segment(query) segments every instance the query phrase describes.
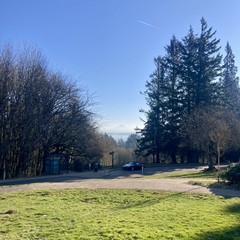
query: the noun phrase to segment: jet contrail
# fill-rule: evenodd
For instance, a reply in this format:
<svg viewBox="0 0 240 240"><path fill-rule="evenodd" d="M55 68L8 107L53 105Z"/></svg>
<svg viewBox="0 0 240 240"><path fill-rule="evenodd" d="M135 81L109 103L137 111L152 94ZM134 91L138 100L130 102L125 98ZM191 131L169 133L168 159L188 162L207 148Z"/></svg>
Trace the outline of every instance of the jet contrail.
<svg viewBox="0 0 240 240"><path fill-rule="evenodd" d="M136 21L146 26L154 28L160 30L157 26L150 24L140 20Z"/></svg>

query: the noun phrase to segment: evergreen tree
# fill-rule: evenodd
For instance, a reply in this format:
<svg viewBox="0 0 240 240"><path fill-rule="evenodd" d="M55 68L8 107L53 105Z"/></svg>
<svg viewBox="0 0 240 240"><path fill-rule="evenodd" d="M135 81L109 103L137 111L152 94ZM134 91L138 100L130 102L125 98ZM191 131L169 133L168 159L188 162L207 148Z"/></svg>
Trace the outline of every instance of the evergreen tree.
<svg viewBox="0 0 240 240"><path fill-rule="evenodd" d="M222 89L219 79L222 73L222 64L221 66L222 57L220 53L220 40L215 37L216 32L209 28L206 21L202 18L201 21L201 31L199 35L194 34L194 30L190 27L188 34L182 40L182 42L178 41L174 35L170 41L170 44L165 48L166 54L163 59L160 57L155 60L156 69L152 75L146 85L145 95L149 111L144 111L147 119L145 123L144 129L140 130L141 137L138 141L138 147L137 152L153 155L155 161L160 163L160 154L162 153L170 155L173 163L177 162L177 154L179 154L179 146L181 145L188 157L188 161L198 162L198 151L191 149L190 142L187 146L186 141L179 131L186 115L190 114L199 107L214 107L222 105ZM224 70L224 76L225 92L227 92L227 83L231 80L227 80L227 70ZM236 83L238 79L234 78L236 70L233 66L232 81ZM183 150L180 158L183 160ZM225 69L227 65L225 62Z"/></svg>
<svg viewBox="0 0 240 240"><path fill-rule="evenodd" d="M137 134L130 134L127 139L125 143L127 149L132 149L132 150L134 149L135 150L137 146L137 139L139 138Z"/></svg>
<svg viewBox="0 0 240 240"><path fill-rule="evenodd" d="M180 84L181 92L180 97L182 101L182 107L184 114L182 115L189 115L193 112L197 105L196 99L197 99L196 95L197 91L196 91L198 84L198 74L196 64L198 61L198 36L194 32L191 25L188 34L182 39L181 48L181 65L180 72L181 80ZM198 162L198 154L196 150L192 148L189 140L189 136L178 134L181 139L181 153L182 151L181 158L183 162L185 156L188 162ZM185 118L181 116L184 125Z"/></svg>
<svg viewBox="0 0 240 240"><path fill-rule="evenodd" d="M197 78L197 74L195 64L197 60L197 37L194 33L194 32L191 26L188 33L182 40L182 42L180 46L181 62L180 74L181 78L180 86L181 90L181 95L180 95L182 102L182 106L183 108L189 115L196 106L196 97L195 97Z"/></svg>
<svg viewBox="0 0 240 240"><path fill-rule="evenodd" d="M160 163L160 151L161 151L160 147L163 143L162 139L163 133L163 127L166 120L166 114L165 103L167 99L165 92L165 88L166 84L164 75L165 77L163 62L163 58L159 57L154 60L156 67L156 69L152 75L150 75L150 81L147 81L146 86L147 89L144 93L149 109L147 112L142 110L146 115L147 119L145 123L144 129L139 131L141 137L138 141L138 148L136 151L137 154L142 154L146 156L153 155L153 162Z"/></svg>
<svg viewBox="0 0 240 240"><path fill-rule="evenodd" d="M218 103L219 99L220 87L216 79L221 76L221 65L222 57L219 52L221 47L219 46L220 40L215 38L216 31L212 32L212 28L208 28L207 22L202 17L201 22L201 33L197 40L197 56L195 64L194 63L194 68L196 72L196 79L195 100L196 106L202 105L206 106L210 106Z"/></svg>
<svg viewBox="0 0 240 240"><path fill-rule="evenodd" d="M166 101L164 102L166 111L166 121L164 127L164 136L165 148L166 152L170 154L173 163L176 163L176 157L178 146L178 141L179 143L177 132L179 127L182 108L181 98L179 97L181 92L180 85L181 87L180 81L181 82L179 71L181 66L180 51L180 42L173 36L168 46L166 46L166 54L164 60L166 89L165 92L166 97Z"/></svg>
<svg viewBox="0 0 240 240"><path fill-rule="evenodd" d="M212 28L208 28L206 21L202 18L201 23L201 32L200 36L196 35L191 26L188 33L182 40L181 51L181 67L180 71L181 79L181 89L182 93L180 96L182 99L182 106L187 115L191 114L194 110L200 106L211 106L220 105L221 101L221 89L218 80L221 73L221 61L222 57L219 53L220 47L218 46L220 41L215 38L216 31L212 31ZM198 162L198 152L190 147L190 143L186 138L181 140L186 143L182 145L187 156L187 162Z"/></svg>
<svg viewBox="0 0 240 240"><path fill-rule="evenodd" d="M224 56L223 75L221 81L221 82L223 89L223 94L225 101L226 105L232 110L239 113L240 111L240 95L239 82L239 78L236 76L237 72L237 68L235 65L235 57L232 51L230 44L227 42L226 49L225 47L226 54L225 58Z"/></svg>

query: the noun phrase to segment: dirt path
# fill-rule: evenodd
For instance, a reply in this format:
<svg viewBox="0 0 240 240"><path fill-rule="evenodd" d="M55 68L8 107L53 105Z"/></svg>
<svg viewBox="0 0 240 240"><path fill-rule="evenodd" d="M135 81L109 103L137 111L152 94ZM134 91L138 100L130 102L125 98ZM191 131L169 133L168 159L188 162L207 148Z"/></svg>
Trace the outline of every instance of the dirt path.
<svg viewBox="0 0 240 240"><path fill-rule="evenodd" d="M101 172L96 175L96 173L93 175L95 179L91 178L91 176L82 174L62 176L54 176L46 178L42 178L34 179L36 181L29 181L25 180L24 184L21 180L15 181L11 180L5 181L5 185L1 183L0 194L11 192L17 192L29 190L51 189L62 188L101 188L124 189L141 189L162 190L178 192L185 192L207 194L212 194L231 197L240 197L240 191L227 189L217 189L209 188L198 186L188 184L189 179L157 179L141 178L140 174L136 174L131 177L119 178L104 178L107 176Z"/></svg>

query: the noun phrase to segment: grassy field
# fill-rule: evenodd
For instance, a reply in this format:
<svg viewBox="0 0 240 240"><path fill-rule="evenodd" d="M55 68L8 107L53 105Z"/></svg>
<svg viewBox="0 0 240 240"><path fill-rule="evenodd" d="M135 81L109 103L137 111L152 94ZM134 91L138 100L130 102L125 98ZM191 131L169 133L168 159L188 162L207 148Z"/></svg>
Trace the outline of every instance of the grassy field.
<svg viewBox="0 0 240 240"><path fill-rule="evenodd" d="M152 175L146 176L143 177L150 178L186 178L196 179L209 180L216 180L217 178L217 172L209 171L201 171L198 170L194 171L177 171L160 173Z"/></svg>
<svg viewBox="0 0 240 240"><path fill-rule="evenodd" d="M221 181L219 182L217 181L217 177L218 173L217 172L209 171L177 171L175 172L168 172L157 174L146 176L143 177L146 178L156 179L171 178L180 178L189 179L188 183L193 185L197 185L201 186L219 188L235 188L228 185L228 184Z"/></svg>
<svg viewBox="0 0 240 240"><path fill-rule="evenodd" d="M57 190L31 191L16 193L1 194L0 199L0 239L7 240L11 240L22 239L26 240L45 239L69 240L76 239L108 240L113 239L152 239L156 240L161 239L191 239L195 240L202 239L230 240L231 239L240 239L240 198L227 198L205 195L163 192L159 191L123 190L93 189L59 189Z"/></svg>

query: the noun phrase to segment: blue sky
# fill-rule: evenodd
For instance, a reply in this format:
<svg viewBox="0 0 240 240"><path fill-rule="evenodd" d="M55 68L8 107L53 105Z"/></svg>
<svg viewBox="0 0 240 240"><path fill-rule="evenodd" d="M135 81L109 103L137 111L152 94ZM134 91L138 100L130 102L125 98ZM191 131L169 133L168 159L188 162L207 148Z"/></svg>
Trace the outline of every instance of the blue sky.
<svg viewBox="0 0 240 240"><path fill-rule="evenodd" d="M96 109L102 117L101 122L102 129L109 131L117 130L118 126L124 125L127 130L133 132L136 126L142 126L139 109L146 108L144 96L139 93L145 89L145 84L154 69L153 58L165 53L164 47L168 44L173 34L179 39L186 35L191 24L196 34L200 32L200 20L203 16L210 26L217 31L217 37L221 39L222 52L228 40L236 57L236 64L240 69L240 0L234 0L0 0L0 42L9 42L16 46L25 43L35 46L42 51L44 56L48 59L50 66L57 70L70 75L76 80L78 85L87 89L94 96L97 103Z"/></svg>

